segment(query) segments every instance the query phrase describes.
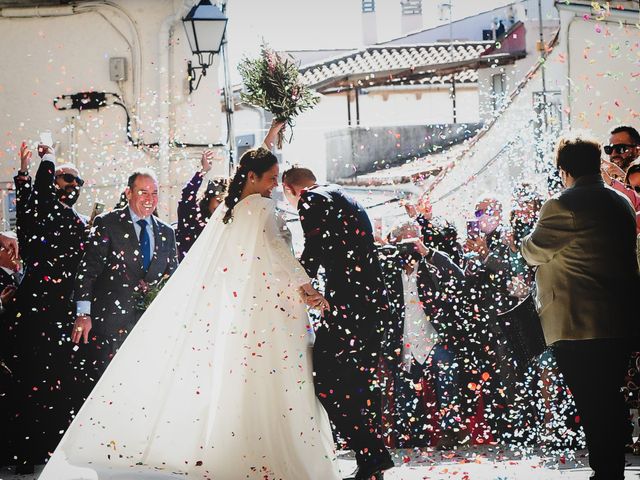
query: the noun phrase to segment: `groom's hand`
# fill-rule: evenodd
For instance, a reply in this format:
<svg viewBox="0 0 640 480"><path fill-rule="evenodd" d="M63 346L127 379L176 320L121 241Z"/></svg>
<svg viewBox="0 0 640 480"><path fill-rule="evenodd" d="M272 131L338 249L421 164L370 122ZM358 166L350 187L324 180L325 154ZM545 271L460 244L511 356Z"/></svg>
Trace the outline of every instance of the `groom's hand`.
<svg viewBox="0 0 640 480"><path fill-rule="evenodd" d="M327 300L309 283L304 285L299 288L299 292L304 303L311 308L320 310L322 315L324 315L324 311L330 309L329 304Z"/></svg>
<svg viewBox="0 0 640 480"><path fill-rule="evenodd" d="M323 298L321 294L317 293L309 295L305 297L305 303L309 306L313 308L319 308L322 304Z"/></svg>
<svg viewBox="0 0 640 480"><path fill-rule="evenodd" d="M312 309L320 310L322 318L324 316L324 312L330 310L330 306L327 300L319 293L307 297L311 300L307 303Z"/></svg>

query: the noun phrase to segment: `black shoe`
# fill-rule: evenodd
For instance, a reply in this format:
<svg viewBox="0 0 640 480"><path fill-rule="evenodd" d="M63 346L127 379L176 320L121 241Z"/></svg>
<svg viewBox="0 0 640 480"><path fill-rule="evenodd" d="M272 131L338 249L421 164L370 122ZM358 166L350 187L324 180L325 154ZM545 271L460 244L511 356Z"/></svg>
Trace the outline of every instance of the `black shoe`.
<svg viewBox="0 0 640 480"><path fill-rule="evenodd" d="M21 463L16 466L15 470L15 474L18 475L29 475L34 474L35 470L35 466L32 464L25 463Z"/></svg>
<svg viewBox="0 0 640 480"><path fill-rule="evenodd" d="M379 462L370 462L367 464L359 466L354 475L354 476L346 478L345 480L383 480L383 473L384 471L394 467L394 463L389 457Z"/></svg>

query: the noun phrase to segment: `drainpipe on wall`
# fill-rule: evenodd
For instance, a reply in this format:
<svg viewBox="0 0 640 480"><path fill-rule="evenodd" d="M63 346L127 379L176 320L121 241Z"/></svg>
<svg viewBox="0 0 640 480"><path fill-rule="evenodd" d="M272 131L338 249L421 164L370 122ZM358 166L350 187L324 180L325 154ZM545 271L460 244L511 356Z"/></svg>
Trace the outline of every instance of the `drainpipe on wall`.
<svg viewBox="0 0 640 480"><path fill-rule="evenodd" d="M158 204L162 214L169 215L169 181L171 148L170 144L171 120L171 104L172 84L170 68L171 58L171 41L176 23L181 22L183 14L185 2L179 0L177 8L174 0L174 12L164 19L159 30L158 43L158 78L159 114L158 118L159 134L158 165L158 178L160 187Z"/></svg>

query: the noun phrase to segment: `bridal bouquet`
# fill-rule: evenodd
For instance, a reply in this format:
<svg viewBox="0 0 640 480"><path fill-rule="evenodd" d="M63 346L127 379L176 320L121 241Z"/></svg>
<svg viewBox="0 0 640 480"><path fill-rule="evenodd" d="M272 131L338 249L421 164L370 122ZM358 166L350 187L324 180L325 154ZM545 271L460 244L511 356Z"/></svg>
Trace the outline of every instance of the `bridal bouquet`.
<svg viewBox="0 0 640 480"><path fill-rule="evenodd" d="M318 103L319 97L303 83L302 78L294 61L284 58L265 44L262 44L260 57L253 60L246 58L242 60L238 67L246 89L241 95L242 100L256 107L264 109L272 113L276 121L283 122L290 127L293 127L293 118ZM283 134L284 128L280 130L278 141L278 148L282 148Z"/></svg>
<svg viewBox="0 0 640 480"><path fill-rule="evenodd" d="M169 275L165 275L157 281L150 283L146 283L145 281L141 280L133 295L134 307L137 312L144 312L149 307L169 278Z"/></svg>

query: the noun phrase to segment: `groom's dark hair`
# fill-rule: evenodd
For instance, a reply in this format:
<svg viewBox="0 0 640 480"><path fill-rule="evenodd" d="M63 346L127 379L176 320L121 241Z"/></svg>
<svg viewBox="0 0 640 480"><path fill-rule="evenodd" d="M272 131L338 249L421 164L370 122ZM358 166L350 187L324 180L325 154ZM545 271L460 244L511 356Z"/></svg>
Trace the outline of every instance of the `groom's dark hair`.
<svg viewBox="0 0 640 480"><path fill-rule="evenodd" d="M282 175L282 183L284 184L296 186L311 181L316 182L317 180L315 176L311 170L303 167L295 167L295 166L286 170Z"/></svg>

